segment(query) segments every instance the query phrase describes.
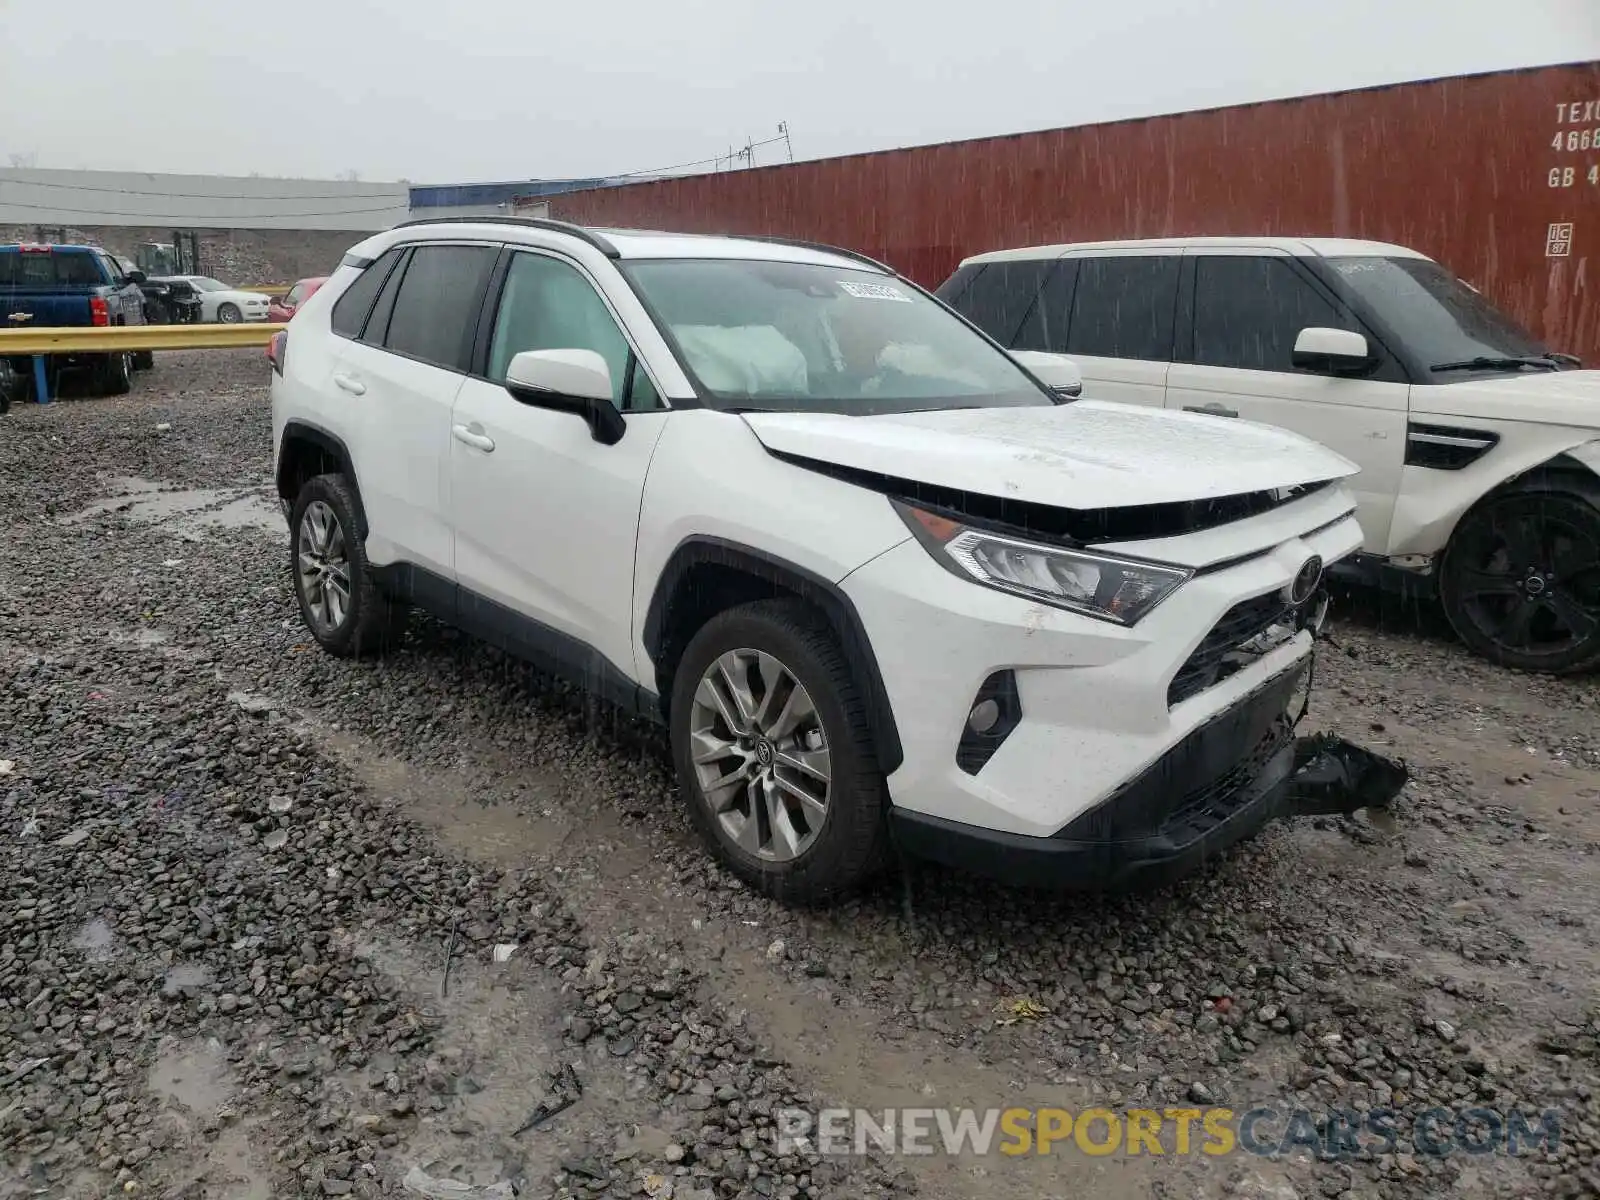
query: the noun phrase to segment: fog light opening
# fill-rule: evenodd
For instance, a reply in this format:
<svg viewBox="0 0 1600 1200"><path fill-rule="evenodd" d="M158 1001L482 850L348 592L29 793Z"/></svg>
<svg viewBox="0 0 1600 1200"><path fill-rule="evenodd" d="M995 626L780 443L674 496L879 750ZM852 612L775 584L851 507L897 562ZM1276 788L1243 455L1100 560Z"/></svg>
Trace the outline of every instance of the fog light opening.
<svg viewBox="0 0 1600 1200"><path fill-rule="evenodd" d="M984 735L993 731L1002 716L999 702L993 698L985 698L975 705L969 714L968 727L975 734Z"/></svg>
<svg viewBox="0 0 1600 1200"><path fill-rule="evenodd" d="M1014 673L1008 669L990 675L974 696L956 752L957 766L971 776L979 773L1020 722L1022 707Z"/></svg>

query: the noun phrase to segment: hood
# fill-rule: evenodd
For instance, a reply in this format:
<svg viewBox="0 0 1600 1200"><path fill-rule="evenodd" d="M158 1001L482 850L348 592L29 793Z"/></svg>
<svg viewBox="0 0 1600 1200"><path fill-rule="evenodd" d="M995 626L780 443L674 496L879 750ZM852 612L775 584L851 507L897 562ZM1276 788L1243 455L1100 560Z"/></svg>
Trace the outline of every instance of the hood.
<svg viewBox="0 0 1600 1200"><path fill-rule="evenodd" d="M1254 423L1097 401L1078 401L1060 406L980 408L863 416L811 413L748 413L744 417L764 446L774 452L928 484L1062 508L1080 510L1201 500L1288 487L1353 475L1357 466L1329 449L1286 431Z"/></svg>
<svg viewBox="0 0 1600 1200"><path fill-rule="evenodd" d="M1525 422L1600 429L1600 370L1575 370L1509 374L1454 383L1412 387L1411 408L1414 415Z"/></svg>

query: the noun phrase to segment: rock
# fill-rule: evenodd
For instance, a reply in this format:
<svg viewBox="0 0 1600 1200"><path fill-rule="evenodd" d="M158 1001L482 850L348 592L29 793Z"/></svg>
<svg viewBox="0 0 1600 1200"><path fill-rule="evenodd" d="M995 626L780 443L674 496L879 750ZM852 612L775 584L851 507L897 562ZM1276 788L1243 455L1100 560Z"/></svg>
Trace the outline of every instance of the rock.
<svg viewBox="0 0 1600 1200"><path fill-rule="evenodd" d="M402 1179L402 1186L408 1192L434 1200L515 1200L516 1192L511 1181L500 1181L489 1185L477 1186L446 1178L435 1178L418 1166L413 1166Z"/></svg>
<svg viewBox="0 0 1600 1200"><path fill-rule="evenodd" d="M1190 1101L1202 1105L1210 1105L1215 1103L1215 1095L1209 1086L1199 1081L1190 1084L1187 1095Z"/></svg>

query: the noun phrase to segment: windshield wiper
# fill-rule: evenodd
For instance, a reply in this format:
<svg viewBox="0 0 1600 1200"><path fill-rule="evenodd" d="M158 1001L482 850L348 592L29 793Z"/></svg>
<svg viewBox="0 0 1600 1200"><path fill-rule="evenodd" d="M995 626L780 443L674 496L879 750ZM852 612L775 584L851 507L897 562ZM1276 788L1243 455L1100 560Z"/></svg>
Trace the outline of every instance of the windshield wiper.
<svg viewBox="0 0 1600 1200"><path fill-rule="evenodd" d="M1559 370L1562 361L1551 355L1533 356L1480 356L1472 359L1434 364L1429 367L1432 372L1471 370L1513 369L1520 367L1535 367L1550 370Z"/></svg>

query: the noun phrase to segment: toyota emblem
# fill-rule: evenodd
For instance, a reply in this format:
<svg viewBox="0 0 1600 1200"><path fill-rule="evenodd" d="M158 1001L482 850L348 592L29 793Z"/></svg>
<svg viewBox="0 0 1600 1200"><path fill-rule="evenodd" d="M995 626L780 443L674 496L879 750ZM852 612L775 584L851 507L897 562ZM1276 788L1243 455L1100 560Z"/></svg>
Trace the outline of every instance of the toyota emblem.
<svg viewBox="0 0 1600 1200"><path fill-rule="evenodd" d="M1308 602L1315 594L1322 581L1323 571L1323 560L1318 555L1313 555L1304 562L1286 588L1286 598L1292 606L1298 607Z"/></svg>

